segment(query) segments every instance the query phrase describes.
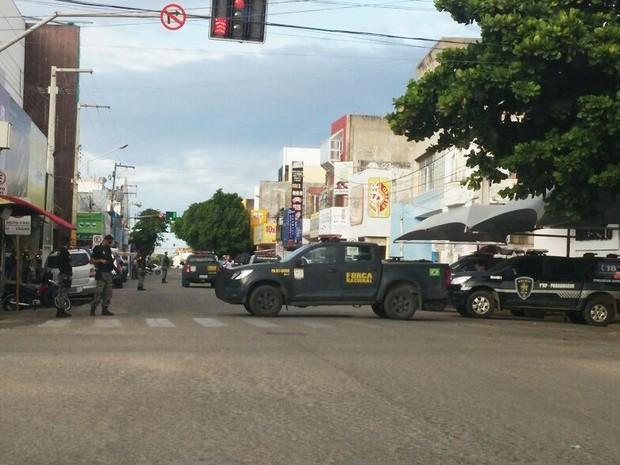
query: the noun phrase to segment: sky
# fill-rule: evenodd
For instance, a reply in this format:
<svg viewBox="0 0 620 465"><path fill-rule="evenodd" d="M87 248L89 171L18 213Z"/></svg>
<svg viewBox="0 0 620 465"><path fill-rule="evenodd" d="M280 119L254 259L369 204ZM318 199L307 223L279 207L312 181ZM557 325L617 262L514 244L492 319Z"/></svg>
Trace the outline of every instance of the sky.
<svg viewBox="0 0 620 465"><path fill-rule="evenodd" d="M440 37L476 37L476 27L459 25L446 13L437 12L431 0L268 0L265 43L241 43L209 39L211 0L129 0L106 2L15 0L22 15L40 19L59 11L62 20L81 26L80 68L93 69L93 74L80 74L80 173L82 177L111 177L116 163L136 168L116 167L117 177L127 177L136 211L147 208L176 212L180 216L193 203L207 201L218 188L250 199L260 181L276 181L283 147L319 147L330 135L331 124L345 114L385 115L392 111L392 100L405 92L408 81L415 78L415 66ZM183 27L170 31L160 22L160 12L169 2L182 6L188 17ZM129 7L150 10L137 17L120 17ZM349 34L335 31L355 31L362 34ZM316 32L307 28L331 29Z"/></svg>

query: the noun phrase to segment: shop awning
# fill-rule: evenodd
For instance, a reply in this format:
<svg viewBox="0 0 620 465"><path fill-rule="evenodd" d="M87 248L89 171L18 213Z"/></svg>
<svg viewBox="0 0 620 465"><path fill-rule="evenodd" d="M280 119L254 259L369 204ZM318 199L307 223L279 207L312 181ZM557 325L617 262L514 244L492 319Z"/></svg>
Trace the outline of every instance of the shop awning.
<svg viewBox="0 0 620 465"><path fill-rule="evenodd" d="M57 224L71 230L77 229L76 226L68 222L62 218L37 206L22 198L8 195L0 194L0 210L11 208L11 216L22 216L41 215L48 218Z"/></svg>

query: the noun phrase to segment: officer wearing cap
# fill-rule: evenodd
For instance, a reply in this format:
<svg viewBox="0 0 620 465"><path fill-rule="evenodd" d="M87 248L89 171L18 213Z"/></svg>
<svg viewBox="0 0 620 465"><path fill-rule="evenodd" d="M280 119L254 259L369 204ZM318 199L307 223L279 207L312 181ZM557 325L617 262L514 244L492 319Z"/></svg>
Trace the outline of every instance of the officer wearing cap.
<svg viewBox="0 0 620 465"><path fill-rule="evenodd" d="M109 305L111 300L113 283L112 278L112 272L114 268L114 258L110 247L114 240L113 235L106 235L100 245L95 246L89 263L95 265L96 273L96 280L97 286L91 304L91 310L90 315L95 317L97 305L101 302L102 306L102 315L115 315L109 309Z"/></svg>

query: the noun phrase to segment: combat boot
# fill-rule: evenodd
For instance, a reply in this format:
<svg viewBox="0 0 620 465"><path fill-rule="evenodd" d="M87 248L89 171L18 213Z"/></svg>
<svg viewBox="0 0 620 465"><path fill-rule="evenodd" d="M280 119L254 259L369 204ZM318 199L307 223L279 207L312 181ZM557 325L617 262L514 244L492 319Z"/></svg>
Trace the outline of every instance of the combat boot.
<svg viewBox="0 0 620 465"><path fill-rule="evenodd" d="M110 312L107 307L103 307L102 311L102 315L107 316L112 316L115 314L111 312Z"/></svg>
<svg viewBox="0 0 620 465"><path fill-rule="evenodd" d="M63 310L61 310L59 309L56 314L56 317L59 318L71 317L71 314L68 313Z"/></svg>

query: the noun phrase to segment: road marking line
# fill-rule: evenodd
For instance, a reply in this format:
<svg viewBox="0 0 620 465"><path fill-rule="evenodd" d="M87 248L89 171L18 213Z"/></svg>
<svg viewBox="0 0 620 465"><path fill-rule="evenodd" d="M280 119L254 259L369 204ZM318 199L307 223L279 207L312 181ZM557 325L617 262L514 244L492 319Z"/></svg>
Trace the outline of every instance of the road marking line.
<svg viewBox="0 0 620 465"><path fill-rule="evenodd" d="M317 322L307 321L298 321L298 323L313 328L333 328L333 326Z"/></svg>
<svg viewBox="0 0 620 465"><path fill-rule="evenodd" d="M147 318L146 321L147 325L151 327L175 327L175 326L169 319L163 318Z"/></svg>
<svg viewBox="0 0 620 465"><path fill-rule="evenodd" d="M122 322L118 319L102 319L94 321L94 326L97 328L111 328L120 327L121 323Z"/></svg>
<svg viewBox="0 0 620 465"><path fill-rule="evenodd" d="M227 326L226 324L214 318L193 318L194 321L198 324L205 327L223 327Z"/></svg>
<svg viewBox="0 0 620 465"><path fill-rule="evenodd" d="M242 321L253 326L261 328L276 328L281 326L264 320L263 320L255 318L243 318Z"/></svg>
<svg viewBox="0 0 620 465"><path fill-rule="evenodd" d="M49 320L38 326L41 327L64 327L70 324L71 320L67 319L62 319L64 320Z"/></svg>

